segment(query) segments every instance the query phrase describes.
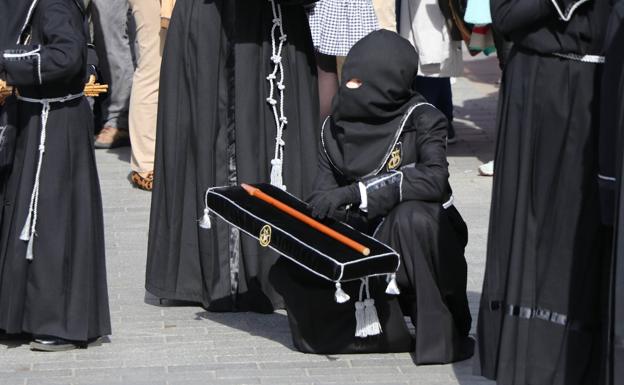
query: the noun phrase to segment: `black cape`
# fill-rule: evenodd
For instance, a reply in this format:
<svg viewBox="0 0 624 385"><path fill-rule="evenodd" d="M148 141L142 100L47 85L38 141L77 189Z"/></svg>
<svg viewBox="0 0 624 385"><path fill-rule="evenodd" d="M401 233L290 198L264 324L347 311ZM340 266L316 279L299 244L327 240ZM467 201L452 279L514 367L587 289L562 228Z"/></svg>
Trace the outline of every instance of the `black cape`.
<svg viewBox="0 0 624 385"><path fill-rule="evenodd" d="M612 385L624 383L624 193L622 181L624 177L624 156L624 33L624 1L618 0L615 4L610 20L605 46L605 68L603 76L600 142L600 170L599 179L601 195L601 209L603 221L607 226L615 226L613 235L615 236L613 255L609 268L611 285L609 296L609 305L607 351L607 384Z"/></svg>
<svg viewBox="0 0 624 385"><path fill-rule="evenodd" d="M269 181L270 164L275 146L276 126L267 98L269 94L269 82L265 79L272 69L270 40L273 15L269 1L247 0L182 0L176 4L168 33L161 74L154 189L152 199L146 280L146 289L157 297L196 302L213 311L253 310L267 312L282 306L282 300L267 282L269 269L277 255L260 248L257 241L241 236L237 230L213 218L212 230L199 229L198 223L203 211L204 193L208 187ZM311 191L317 154L318 122L318 103L314 56L306 15L302 5L284 3L282 10L287 42L282 56L285 70L285 113L289 121L285 131L284 180L288 191L301 198Z"/></svg>
<svg viewBox="0 0 624 385"><path fill-rule="evenodd" d="M601 65L556 57L554 53L584 55L601 55L610 5L607 1L589 1L572 8L573 1L556 1L562 10L575 10L568 22L561 20L553 2L492 0L494 26L512 40L514 45L506 66L499 98L498 131L486 269L478 323L479 371L500 384L569 385L597 383L601 364L601 286L605 244L601 235L598 192L598 140Z"/></svg>
<svg viewBox="0 0 624 385"><path fill-rule="evenodd" d="M35 178L41 129L42 104L17 101L16 113L9 117L19 129L14 163L9 175L2 198L3 211L0 220L0 329L10 333L27 333L55 336L74 341L84 341L111 333L106 278L103 219L100 191L92 141L92 114L86 99L82 97L68 102L52 104L47 123L47 136L40 180L40 192L33 261L25 260L27 244L19 238L26 220ZM84 13L80 4L66 0L39 0L29 25L30 45L12 45L3 47L3 52L24 53L39 49L38 55L24 55L18 60L3 60L8 82L18 88L21 96L33 98L52 98L81 93L86 79L87 46Z"/></svg>

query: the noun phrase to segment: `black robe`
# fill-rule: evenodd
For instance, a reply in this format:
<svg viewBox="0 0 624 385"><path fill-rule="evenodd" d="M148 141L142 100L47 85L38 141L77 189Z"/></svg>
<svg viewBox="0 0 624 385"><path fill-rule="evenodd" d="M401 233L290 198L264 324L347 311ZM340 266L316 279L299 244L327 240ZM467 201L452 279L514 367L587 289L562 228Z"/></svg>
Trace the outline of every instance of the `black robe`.
<svg viewBox="0 0 624 385"><path fill-rule="evenodd" d="M624 162L621 154L624 147L624 122L622 119L619 124L620 137L618 142L620 154L619 161L618 205L616 207L616 212L617 218L615 230L615 239L612 265L612 272L610 306L610 338L608 342L608 377L610 381L609 385L620 385L624 383L624 182ZM620 91L619 98L621 106L624 99L624 94ZM624 107L620 107L621 112Z"/></svg>
<svg viewBox="0 0 624 385"><path fill-rule="evenodd" d="M330 129L331 117L325 123L313 198L317 194L360 181L366 186L368 202L366 215L356 207L338 214L337 218L389 245L401 255L401 265L397 275L400 292L399 300L404 313L411 318L416 330L415 343L415 359L418 364L439 364L465 359L472 355L472 341L467 337L472 323L466 294L467 268L464 253L468 235L466 225L453 205L442 206L451 197L446 156L447 119L430 104L419 104L407 118L401 131L401 119L397 120L396 133L400 133L387 165L379 164L381 171L374 175L354 180L345 176L331 159L329 147L338 145ZM308 289L300 285L293 288L299 292L299 300L286 304L288 309L331 301L322 290ZM352 309L342 310L328 303L327 308L331 310L335 325L354 324ZM310 324L310 319L299 319L300 328L316 329L319 336L325 330L337 329L324 323ZM345 345L356 339L349 333L354 327L345 327L342 334L334 337ZM389 320L397 310L391 303L396 300L390 296L388 310L380 310ZM390 333L388 347L403 347L392 341L396 336ZM291 290L284 286L284 291Z"/></svg>
<svg viewBox="0 0 624 385"><path fill-rule="evenodd" d="M503 385L569 385L598 383L601 354L601 277L606 246L601 233L598 192L598 138L601 64L556 57L552 54L601 55L609 7L608 1L578 2L579 7L572 6L575 1L492 0L494 26L512 40L514 45L504 72L497 119L498 135L495 158L496 172L494 179L486 268L478 324L479 368L483 375ZM575 10L572 14L563 14L569 21L562 21L554 3L562 10Z"/></svg>
<svg viewBox="0 0 624 385"><path fill-rule="evenodd" d="M615 238L613 254L608 270L610 274L610 293L604 296L609 299L609 304L607 351L607 384L615 385L624 383L624 192L622 183L624 168L623 162L624 144L624 1L616 0L611 15L605 46L605 67L603 76L600 142L600 170L599 179L601 195L601 209L604 225L615 226L613 234Z"/></svg>
<svg viewBox="0 0 624 385"><path fill-rule="evenodd" d="M92 141L92 115L86 98L81 97L62 103L52 103L47 122L47 135L40 177L38 211L32 261L26 259L27 243L19 238L28 214L36 172L42 123L42 104L18 100L15 115L9 117L19 129L14 163L6 183L2 203L4 207L0 221L0 329L10 333L28 333L60 337L69 340L82 342L111 333L106 277L103 219L101 197ZM63 97L82 92L86 80L87 52L86 27L82 6L72 0L39 0L32 16L29 45L2 46L3 53L21 54L19 58L3 59L8 83L18 87L20 96L38 99Z"/></svg>
<svg viewBox="0 0 624 385"><path fill-rule="evenodd" d="M266 100L269 94L269 83L266 78L272 69L270 40L273 15L270 2L263 0L181 0L176 4L168 33L161 74L154 189L152 199L146 280L146 289L157 297L196 302L213 311L251 310L269 312L282 305L282 300L267 282L268 271L277 255L260 247L256 241L241 236L238 230L213 218L211 230L198 228L198 219L202 216L204 193L208 187L268 181L275 143L276 127L272 111ZM289 123L285 131L284 182L289 192L301 198L311 191L317 154L318 120L318 100L313 49L304 7L297 4L282 4L283 22L287 39L283 54L285 77L285 113Z"/></svg>

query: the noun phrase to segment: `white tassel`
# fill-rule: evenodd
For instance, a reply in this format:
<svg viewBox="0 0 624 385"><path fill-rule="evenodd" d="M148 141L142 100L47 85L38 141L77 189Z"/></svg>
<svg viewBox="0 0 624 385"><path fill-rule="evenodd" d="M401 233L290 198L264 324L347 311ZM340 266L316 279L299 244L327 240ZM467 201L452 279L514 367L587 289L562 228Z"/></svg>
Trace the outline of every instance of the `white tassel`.
<svg viewBox="0 0 624 385"><path fill-rule="evenodd" d="M355 309L356 327L355 336L361 338L365 338L368 336L366 328L366 323L365 306L364 302L359 301L355 303Z"/></svg>
<svg viewBox="0 0 624 385"><path fill-rule="evenodd" d="M340 281L335 284L336 289L335 294L335 301L340 304L348 302L350 300L350 296L345 292L342 290Z"/></svg>
<svg viewBox="0 0 624 385"><path fill-rule="evenodd" d="M371 336L378 335L382 333L382 329L379 320L374 300L372 299L366 299L364 302L365 324L365 328L367 336Z"/></svg>
<svg viewBox="0 0 624 385"><path fill-rule="evenodd" d="M25 224L21 232L20 236L20 240L24 241L28 241L31 239L31 235L32 215L32 211L29 211Z"/></svg>
<svg viewBox="0 0 624 385"><path fill-rule="evenodd" d="M388 284L385 293L391 295L399 295L400 291L398 285L396 281L396 274L391 274L389 283Z"/></svg>
<svg viewBox="0 0 624 385"><path fill-rule="evenodd" d="M271 162L272 166L271 171L271 184L283 190L286 190L286 186L283 183L283 174L282 167L283 163L282 159L272 159Z"/></svg>
<svg viewBox="0 0 624 385"><path fill-rule="evenodd" d="M211 219L209 214L209 210L207 207L204 209L204 213L202 217L199 221L199 227L203 229L211 229Z"/></svg>
<svg viewBox="0 0 624 385"><path fill-rule="evenodd" d="M27 260L32 261L34 257L33 250L34 239L32 236L28 242L26 254L26 258Z"/></svg>

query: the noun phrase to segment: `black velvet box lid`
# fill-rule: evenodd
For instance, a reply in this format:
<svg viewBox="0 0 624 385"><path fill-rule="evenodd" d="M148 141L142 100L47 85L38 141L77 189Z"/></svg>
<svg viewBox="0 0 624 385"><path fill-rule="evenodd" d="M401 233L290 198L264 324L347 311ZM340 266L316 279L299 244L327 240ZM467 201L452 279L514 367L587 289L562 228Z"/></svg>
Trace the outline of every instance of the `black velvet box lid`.
<svg viewBox="0 0 624 385"><path fill-rule="evenodd" d="M206 193L206 204L210 211L222 219L258 240L262 246L269 247L316 275L334 282L348 281L376 275L392 274L397 271L400 263L400 257L393 249L369 236L357 231L345 224L329 218L320 222L370 249L370 255L366 256L326 235L258 198L250 195L240 186L210 188ZM307 204L290 194L269 184L253 184L261 191L282 202L306 215L310 216L310 211Z"/></svg>

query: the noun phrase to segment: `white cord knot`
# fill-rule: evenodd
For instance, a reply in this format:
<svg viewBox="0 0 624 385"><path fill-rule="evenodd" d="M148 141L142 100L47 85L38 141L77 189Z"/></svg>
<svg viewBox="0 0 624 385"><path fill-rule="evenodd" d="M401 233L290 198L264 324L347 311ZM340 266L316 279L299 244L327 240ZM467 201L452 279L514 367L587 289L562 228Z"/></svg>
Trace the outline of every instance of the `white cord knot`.
<svg viewBox="0 0 624 385"><path fill-rule="evenodd" d="M282 91L285 90L285 86L284 84L280 82L280 83L277 84L277 86L278 90Z"/></svg>
<svg viewBox="0 0 624 385"><path fill-rule="evenodd" d="M274 99L269 97L269 98L266 99L269 104L273 106L277 104L277 101Z"/></svg>
<svg viewBox="0 0 624 385"><path fill-rule="evenodd" d="M276 75L273 73L269 74L266 78L268 80L274 80L276 79Z"/></svg>
<svg viewBox="0 0 624 385"><path fill-rule="evenodd" d="M285 42L287 39L287 35L285 34L281 36L280 35L279 40L281 42Z"/></svg>
<svg viewBox="0 0 624 385"><path fill-rule="evenodd" d="M279 119L281 123L286 124L288 124L288 120L285 116L281 116L283 117L279 117L281 118Z"/></svg>
<svg viewBox="0 0 624 385"><path fill-rule="evenodd" d="M282 58L279 56L277 55L275 55L271 57L271 59L273 62L273 63L277 64L281 62Z"/></svg>

